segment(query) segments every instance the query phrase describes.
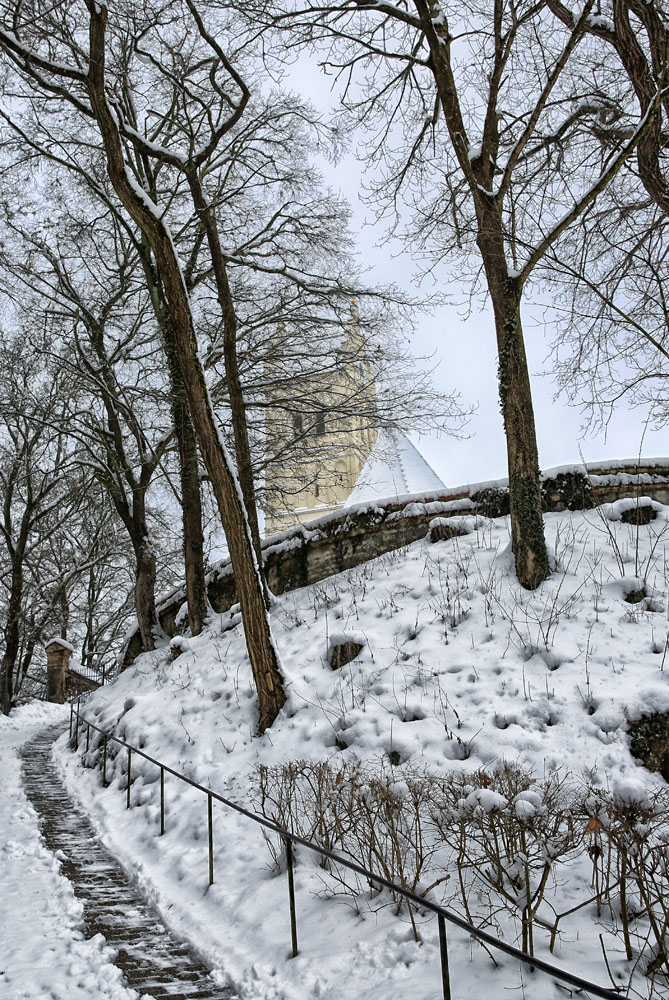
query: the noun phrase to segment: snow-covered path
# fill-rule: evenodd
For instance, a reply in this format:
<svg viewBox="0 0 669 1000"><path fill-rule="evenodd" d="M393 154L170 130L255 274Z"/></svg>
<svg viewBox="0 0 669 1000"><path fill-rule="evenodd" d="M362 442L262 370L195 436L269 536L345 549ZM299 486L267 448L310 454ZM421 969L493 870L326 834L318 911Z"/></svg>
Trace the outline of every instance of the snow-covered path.
<svg viewBox="0 0 669 1000"><path fill-rule="evenodd" d="M67 714L55 706L35 705L17 710L10 719L0 720L0 751L3 761L0 802L0 855L2 866L0 905L0 995L7 1000L32 997L42 1000L76 1000L95 997L122 1000L139 997L137 990L125 987L122 975L144 995L155 997L226 999L232 995L227 988L216 985L200 962L167 933L151 908L138 896L120 867L99 842L84 816L77 814L58 779L50 758L51 739L66 725ZM33 805L38 807L43 823L41 835ZM88 933L99 931L87 940L84 935L84 923ZM23 774L19 753L24 752Z"/></svg>
<svg viewBox="0 0 669 1000"><path fill-rule="evenodd" d="M0 758L2 762L0 777L0 994L4 1000L31 998L38 1000L105 1000L135 1000L139 994L123 985L121 973L113 964L113 953L100 934L86 941L82 927L82 905L76 898L68 880L60 874L58 861L45 846L39 830L37 817L23 790L19 752L22 745L48 724L61 722L66 726L68 708L35 703L15 710L9 718L0 715Z"/></svg>

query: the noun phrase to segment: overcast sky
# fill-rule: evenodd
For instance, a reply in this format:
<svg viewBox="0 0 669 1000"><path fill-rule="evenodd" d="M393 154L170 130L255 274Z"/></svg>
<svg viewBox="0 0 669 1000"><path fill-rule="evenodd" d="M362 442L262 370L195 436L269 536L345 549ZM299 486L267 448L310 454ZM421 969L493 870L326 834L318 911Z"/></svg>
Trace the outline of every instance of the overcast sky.
<svg viewBox="0 0 669 1000"><path fill-rule="evenodd" d="M446 485L453 486L506 476L506 452L497 392L495 332L490 310L475 311L464 321L459 307L443 305L431 315L419 317L413 342L415 354L434 355L434 387L448 393L457 388L466 406L479 405L468 426L469 437L464 441L445 436L411 434L412 438ZM583 434L584 418L577 407L569 406L564 396L555 398L557 387L551 378L539 374L549 367L549 348L542 322L543 309L524 307L523 322L531 375L541 470L585 460L637 458L642 441L644 457L669 457L669 428L655 431L645 426L646 412L620 404L605 432ZM410 290L415 295L418 290L411 282L419 263L403 252L401 242L381 245L384 227L371 227L369 210L359 200L362 168L351 151L338 165L320 164L328 184L345 197L353 208L353 228L358 240L362 263L370 266L369 283L391 281ZM314 64L304 59L290 70L290 83L326 113L334 100L324 79ZM447 261L437 275L457 301L465 298L464 289L451 285ZM431 283L423 284L426 295L434 289Z"/></svg>
<svg viewBox="0 0 669 1000"><path fill-rule="evenodd" d="M416 353L435 354L434 385L445 392L458 389L465 404L478 406L466 430L470 436L465 440L433 435L411 436L426 458L448 487L506 476L506 451L497 390L497 359L492 311L486 306L463 320L461 308L445 305L429 316L420 316L413 342ZM570 406L563 394L556 398L557 386L550 376L540 374L550 368L549 342L543 321L544 309L527 305L523 311L524 330L531 375L541 469L578 462L604 459L637 458L643 440L643 454L647 457L669 456L669 430L654 431L645 424L647 412L620 404L606 431L584 433L585 417L576 406ZM360 238L365 248L364 257L375 264L373 272L377 280L390 280L410 286L407 275L418 267L397 245L392 250L401 255L393 259L387 247L374 247L372 231L362 228ZM446 263L442 272L444 282L450 280Z"/></svg>

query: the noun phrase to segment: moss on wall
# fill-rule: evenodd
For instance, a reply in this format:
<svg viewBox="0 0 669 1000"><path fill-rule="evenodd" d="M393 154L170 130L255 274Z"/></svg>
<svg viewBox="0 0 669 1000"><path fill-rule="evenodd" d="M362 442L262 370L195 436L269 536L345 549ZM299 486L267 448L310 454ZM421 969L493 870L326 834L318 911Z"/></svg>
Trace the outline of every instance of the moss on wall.
<svg viewBox="0 0 669 1000"><path fill-rule="evenodd" d="M646 525L656 518L657 512L651 504L647 503L637 503L634 507L624 511L621 516L621 520L625 523L636 525Z"/></svg>
<svg viewBox="0 0 669 1000"><path fill-rule="evenodd" d="M593 508L595 504L592 485L588 477L584 472L574 471L558 474L549 478L544 478L541 483L543 511L576 510L584 510Z"/></svg>
<svg viewBox="0 0 669 1000"><path fill-rule="evenodd" d="M629 727L632 755L642 761L645 767L652 772L659 772L665 780L669 782L669 713L656 713L649 716L642 717L639 721L630 723Z"/></svg>
<svg viewBox="0 0 669 1000"><path fill-rule="evenodd" d="M491 487L479 491L471 495L472 501L476 503L478 512L487 517L494 518L508 515L510 512L510 506L509 491L507 487L499 488Z"/></svg>

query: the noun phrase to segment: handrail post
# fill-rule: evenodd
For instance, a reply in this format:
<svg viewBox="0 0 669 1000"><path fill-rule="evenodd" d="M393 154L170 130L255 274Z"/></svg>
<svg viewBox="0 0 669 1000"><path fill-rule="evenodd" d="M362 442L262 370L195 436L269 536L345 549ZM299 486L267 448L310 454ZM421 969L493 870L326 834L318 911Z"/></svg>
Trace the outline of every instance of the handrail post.
<svg viewBox="0 0 669 1000"><path fill-rule="evenodd" d="M70 702L70 713L69 734L69 738L72 739L73 729L73 720L74 706L73 702Z"/></svg>
<svg viewBox="0 0 669 1000"><path fill-rule="evenodd" d="M212 795L208 793L208 842L209 864L209 885L211 886L214 881L214 865L213 842L213 802Z"/></svg>
<svg viewBox="0 0 669 1000"><path fill-rule="evenodd" d="M103 770L102 783L103 787L107 787L106 773L107 755L107 735L105 732L103 735Z"/></svg>
<svg viewBox="0 0 669 1000"><path fill-rule="evenodd" d="M444 1000L451 1000L450 978L448 956L447 941L445 919L440 912L438 915L439 939L441 962L442 983L443 995Z"/></svg>
<svg viewBox="0 0 669 1000"><path fill-rule="evenodd" d="M132 751L130 747L128 748L127 769L127 778L126 801L126 809L130 809L131 781L131 759Z"/></svg>
<svg viewBox="0 0 669 1000"><path fill-rule="evenodd" d="M284 838L286 853L289 894L291 932L292 946L292 957L295 958L298 954L295 898L294 887L293 864L293 853L292 842L288 837Z"/></svg>
<svg viewBox="0 0 669 1000"><path fill-rule="evenodd" d="M161 765L160 770L160 836L164 835L165 831L165 790L164 769Z"/></svg>
<svg viewBox="0 0 669 1000"><path fill-rule="evenodd" d="M90 751L89 750L90 742L90 723L88 723L87 726L86 748L86 752Z"/></svg>
<svg viewBox="0 0 669 1000"><path fill-rule="evenodd" d="M79 726L79 703L77 703L76 716L76 722L74 734L74 751L78 750Z"/></svg>

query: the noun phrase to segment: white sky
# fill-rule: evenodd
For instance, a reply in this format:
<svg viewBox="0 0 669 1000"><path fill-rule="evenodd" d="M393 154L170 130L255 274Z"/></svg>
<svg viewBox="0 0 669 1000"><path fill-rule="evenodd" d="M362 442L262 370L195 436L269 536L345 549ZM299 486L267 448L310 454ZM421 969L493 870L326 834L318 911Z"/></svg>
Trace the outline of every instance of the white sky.
<svg viewBox="0 0 669 1000"><path fill-rule="evenodd" d="M461 307L443 305L432 314L419 317L413 343L416 354L434 355L434 387L447 392L457 388L466 406L479 405L466 430L470 435L465 441L435 434L411 435L426 458L448 487L506 476L506 451L497 391L495 334L491 310L475 311L464 321ZM637 458L643 437L643 456L652 457L669 456L669 429L654 431L645 427L646 412L620 404L605 433L582 435L583 416L577 407L568 405L564 395L555 399L557 387L551 378L538 374L548 368L549 346L543 324L543 309L527 306L523 309L523 322L531 374L541 469L580 461L581 452L585 460ZM404 252L399 241L389 245L378 245L383 235L382 227L373 228L369 223L369 210L358 200L359 166L351 155L341 164L326 170L329 183L351 202L362 258L370 266L369 281L392 281L416 294L418 288L410 282L419 264ZM448 283L448 262L444 263L440 279ZM432 289L428 279L423 286L427 295ZM465 293L458 287L453 289L456 298Z"/></svg>
<svg viewBox="0 0 669 1000"><path fill-rule="evenodd" d="M506 451L497 393L495 336L491 312L486 308L463 321L459 307L443 305L431 315L419 317L413 343L415 354L436 354L431 365L436 367L433 379L436 388L445 392L460 391L465 406L479 405L466 430L470 436L465 441L434 434L410 435L447 487L506 476ZM620 405L605 433L582 435L584 419L578 408L568 405L564 396L554 399L557 387L551 378L538 374L547 368L548 343L542 324L543 310L524 307L523 322L532 383L541 469L586 460L637 458L643 438L643 455L649 457L669 456L669 428L655 431L645 427L646 412ZM358 239L362 262L370 266L369 283L391 281L416 295L418 290L411 280L419 265L403 252L401 241L381 246L385 228L370 226L371 214L359 199L361 169L352 152L336 165L320 164L328 184L347 199L353 210L353 230ZM290 84L326 113L333 101L328 82L306 58L291 68ZM448 261L437 276L438 280L449 283ZM463 289L454 286L451 290L457 300L465 298ZM434 290L428 280L424 286L426 295Z"/></svg>

